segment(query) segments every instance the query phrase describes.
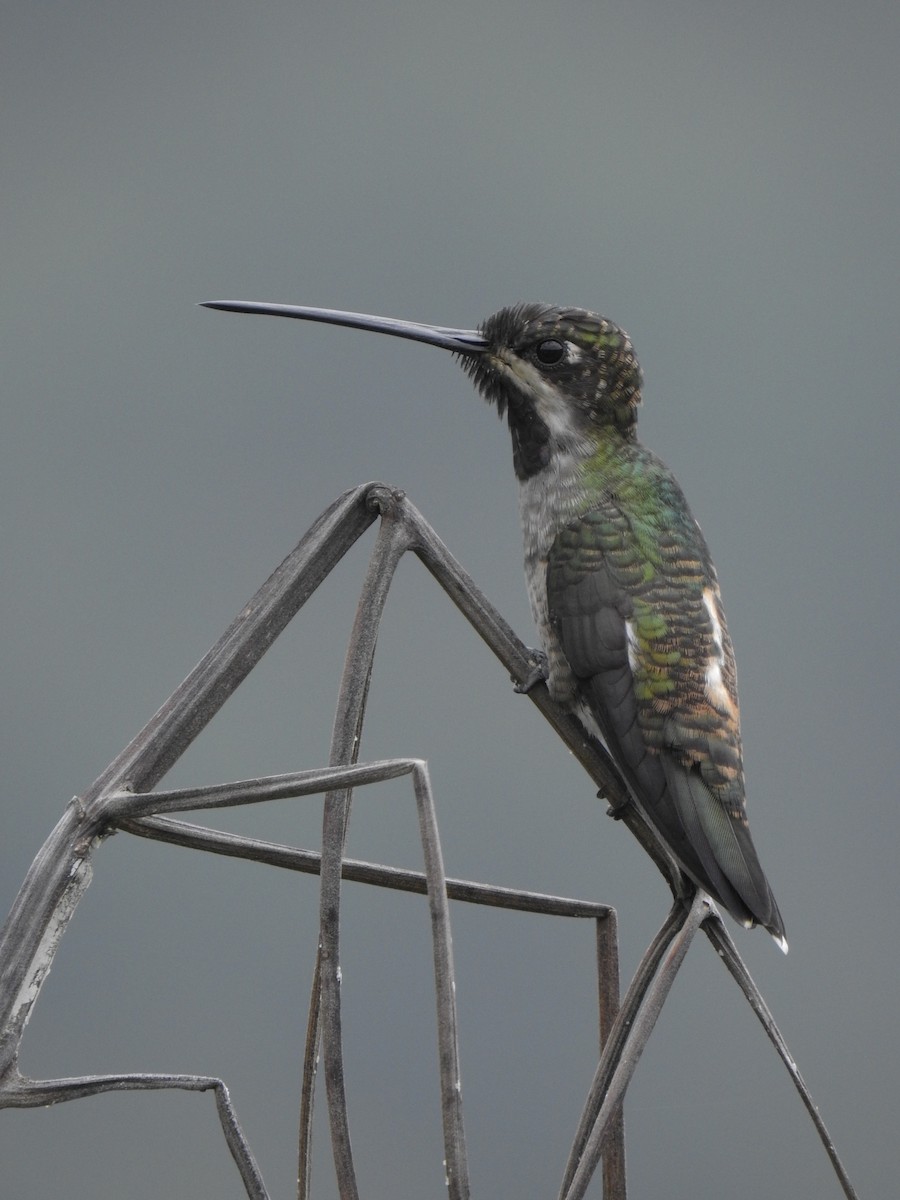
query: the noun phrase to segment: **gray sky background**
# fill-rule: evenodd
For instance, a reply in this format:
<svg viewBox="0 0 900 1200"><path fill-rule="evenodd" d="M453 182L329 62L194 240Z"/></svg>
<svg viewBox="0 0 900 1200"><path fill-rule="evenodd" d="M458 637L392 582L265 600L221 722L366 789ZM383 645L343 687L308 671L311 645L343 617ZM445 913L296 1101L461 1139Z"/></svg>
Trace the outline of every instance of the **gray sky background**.
<svg viewBox="0 0 900 1200"><path fill-rule="evenodd" d="M445 353L352 331L214 314L194 306L201 299L276 299L471 326L505 303L536 299L594 307L629 329L647 376L641 435L675 469L714 550L738 657L751 823L792 943L785 960L763 934L735 931L864 1198L892 1195L898 1163L897 910L897 357L900 8L895 3L517 2L246 3L233 0L18 2L0 17L0 343L2 347L0 907L6 912L34 854L62 811L147 720L326 505L349 486L378 477L403 488L526 641L534 637L527 606L508 435ZM118 836L106 844L25 1038L22 1068L35 1076L132 1069L210 1072L226 1077L274 1197L291 1195L301 1038L315 945L317 883ZM430 760L449 874L609 901L619 909L624 970L629 974L666 911L667 890L626 830L606 819L589 783L422 570L402 565L380 643L362 756L415 755ZM595 1059L591 932L556 921L453 909L473 1195L554 1196ZM691 954L628 1094L629 1179L635 1197L838 1196L827 1162L795 1093L739 994L702 940ZM353 1141L366 1199L443 1194L427 914L422 902L347 885L344 983ZM240 1196L209 1097L157 1095L97 1099L0 1119L3 1192L21 1198ZM196 784L324 764L344 647L371 539L349 556L166 782ZM415 867L420 862L410 788L386 786L356 798L349 853ZM316 846L318 806L300 801L222 817L222 826ZM320 1105L315 1194L335 1195Z"/></svg>

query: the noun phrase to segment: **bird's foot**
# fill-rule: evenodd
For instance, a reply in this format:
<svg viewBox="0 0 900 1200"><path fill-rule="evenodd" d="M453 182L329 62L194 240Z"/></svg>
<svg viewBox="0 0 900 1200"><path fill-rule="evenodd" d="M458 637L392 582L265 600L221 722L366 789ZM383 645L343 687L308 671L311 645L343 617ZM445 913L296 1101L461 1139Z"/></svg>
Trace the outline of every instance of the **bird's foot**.
<svg viewBox="0 0 900 1200"><path fill-rule="evenodd" d="M602 790L596 794L598 799L607 801L607 805L606 815L610 817L614 820L621 820L626 810L631 807L633 802L630 796L627 795L620 799L610 799Z"/></svg>
<svg viewBox="0 0 900 1200"><path fill-rule="evenodd" d="M530 671L522 681L514 683L514 691L518 694L526 695L540 684L547 681L549 673L549 668L547 656L542 650L529 648L528 651L529 659L532 664Z"/></svg>

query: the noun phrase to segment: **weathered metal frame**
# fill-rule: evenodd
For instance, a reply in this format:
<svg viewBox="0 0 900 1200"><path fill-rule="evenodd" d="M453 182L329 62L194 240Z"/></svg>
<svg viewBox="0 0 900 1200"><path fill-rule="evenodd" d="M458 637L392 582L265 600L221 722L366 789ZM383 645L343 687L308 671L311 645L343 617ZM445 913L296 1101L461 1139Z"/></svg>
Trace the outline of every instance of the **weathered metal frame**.
<svg viewBox="0 0 900 1200"><path fill-rule="evenodd" d="M359 765L357 758L378 629L394 570L405 552L415 553L519 685L536 666L530 653L402 493L380 484L365 484L346 493L328 508L161 709L84 794L72 801L33 862L0 935L0 1108L41 1106L107 1091L170 1088L214 1092L225 1138L251 1200L269 1196L222 1079L207 1076L150 1074L100 1075L51 1080L29 1080L18 1072L19 1048L27 1021L71 915L90 880L92 851L114 830L320 875L320 936L307 1032L300 1120L299 1200L308 1199L312 1108L317 1050L321 1047L339 1195L346 1200L359 1197L351 1149L344 1083L340 991L340 907L342 878L427 894L431 918L438 1024L438 1045L448 1193L452 1200L465 1200L469 1192L459 1080L459 1063L448 898L596 921L601 1055L559 1189L560 1200L581 1199L602 1158L605 1200L625 1200L622 1098L696 930L702 927L748 1000L784 1063L823 1142L845 1196L855 1200L855 1192L788 1048L714 906L703 893L695 894L644 820L609 756L538 686L528 694L662 871L673 893L673 907L639 966L620 1006L615 911L607 905L446 879L427 765L408 758ZM195 789L156 792L155 786L234 691L337 562L380 515L381 522L358 607L343 671L329 767ZM344 859L344 843L353 788L409 775L412 779L425 863L424 874ZM165 814L325 793L322 855L175 821Z"/></svg>

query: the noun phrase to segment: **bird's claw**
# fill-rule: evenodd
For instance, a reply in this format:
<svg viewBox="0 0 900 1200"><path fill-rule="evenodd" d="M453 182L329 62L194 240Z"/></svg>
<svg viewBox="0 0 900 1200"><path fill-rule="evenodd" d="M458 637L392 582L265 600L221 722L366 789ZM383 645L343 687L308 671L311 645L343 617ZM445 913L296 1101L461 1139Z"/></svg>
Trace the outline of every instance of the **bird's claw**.
<svg viewBox="0 0 900 1200"><path fill-rule="evenodd" d="M627 810L632 806L633 802L630 795L618 800L611 800L602 790L597 793L598 800L607 800L607 806L606 815L614 820L621 820Z"/></svg>
<svg viewBox="0 0 900 1200"><path fill-rule="evenodd" d="M529 658L533 664L529 672L521 682L514 683L514 691L518 694L526 695L540 684L546 682L549 672L547 655L541 650L528 648Z"/></svg>

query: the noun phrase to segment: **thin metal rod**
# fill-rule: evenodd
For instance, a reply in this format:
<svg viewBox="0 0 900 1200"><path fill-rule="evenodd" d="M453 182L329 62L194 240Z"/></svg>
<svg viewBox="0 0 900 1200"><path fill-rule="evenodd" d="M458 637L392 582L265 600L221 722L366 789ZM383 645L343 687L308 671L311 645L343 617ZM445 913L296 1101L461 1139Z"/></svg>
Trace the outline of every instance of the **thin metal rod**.
<svg viewBox="0 0 900 1200"><path fill-rule="evenodd" d="M227 1087L220 1078L199 1075L143 1073L96 1075L55 1079L33 1080L17 1074L4 1089L4 1107L20 1108L41 1107L116 1091L178 1090L200 1092L213 1090L220 1122L226 1142L240 1174L247 1196L252 1200L268 1200L268 1194L260 1171L239 1122Z"/></svg>
<svg viewBox="0 0 900 1200"><path fill-rule="evenodd" d="M154 814L223 808L321 794L329 785L350 787L391 780L410 774L416 759L396 758L351 766L338 765L206 786L162 791L113 793L109 798L108 812L115 820L121 812L125 817L134 818Z"/></svg>
<svg viewBox="0 0 900 1200"><path fill-rule="evenodd" d="M580 1161L583 1157L590 1133L596 1122L603 1099L607 1093L616 1063L621 1059L629 1031L637 1017L645 996L657 972L662 958L685 919L685 907L679 902L675 902L661 927L643 956L633 977L608 1035L605 1040L599 1063L586 1100L565 1169L559 1195L563 1198L567 1196Z"/></svg>
<svg viewBox="0 0 900 1200"><path fill-rule="evenodd" d="M320 874L321 856L318 852L255 839L175 820L148 817L122 823L119 827L122 831L142 837L231 857L237 857L312 875ZM596 920L605 923L607 918L614 919L615 909L598 902L449 878L446 882L448 898L457 901L542 915ZM423 873L344 857L342 864L342 879L423 895L427 894L427 879Z"/></svg>
<svg viewBox="0 0 900 1200"><path fill-rule="evenodd" d="M433 798L426 764L421 763L414 773L414 785L428 886L428 893L432 932L442 1112L445 1153L445 1178L449 1200L469 1200L469 1186L466 1146L463 1121L454 970L447 887Z"/></svg>
<svg viewBox="0 0 900 1200"><path fill-rule="evenodd" d="M859 1200L826 1126L766 1002L740 956L719 914L713 910L702 928L725 965L740 987L781 1059L811 1119L830 1161L847 1200Z"/></svg>
<svg viewBox="0 0 900 1200"><path fill-rule="evenodd" d="M344 1078L340 988L340 900L341 864L352 793L348 788L327 792L324 803L320 899L320 927L318 955L320 962L320 999L311 1006L310 1026L321 1020L324 1072L329 1113L333 1156L341 1200L358 1200L359 1194L353 1163ZM410 543L404 522L397 520L395 495L388 489L370 489L369 504L380 509L383 518L366 576L348 648L335 718L330 759L333 765L354 764L357 760L379 623L396 566ZM298 1179L308 1175L305 1161L299 1164ZM301 1144L309 1149L309 1134L301 1133ZM301 1114L301 1126L311 1119L311 1114Z"/></svg>
<svg viewBox="0 0 900 1200"><path fill-rule="evenodd" d="M592 1089L585 1108L589 1121L583 1120L573 1157L568 1165L561 1195L566 1200L583 1200L600 1158L612 1118L618 1108L693 938L708 913L710 902L704 892L698 892L689 910L679 905L675 907L645 956L626 997L600 1060Z"/></svg>
<svg viewBox="0 0 900 1200"><path fill-rule="evenodd" d="M297 1191L298 1200L303 1200L310 1196L312 1183L312 1156L311 1152L312 1130L320 1038L321 956L316 954L308 1010L302 1065L297 1147L298 1158Z"/></svg>
<svg viewBox="0 0 900 1200"><path fill-rule="evenodd" d="M596 937L599 995L599 1042L601 1055L609 1039L620 1007L620 985L617 919L616 910L611 910L608 919L596 921ZM620 1103L612 1116L603 1149L603 1164L602 1171L604 1200L626 1200L626 1169L623 1107Z"/></svg>

